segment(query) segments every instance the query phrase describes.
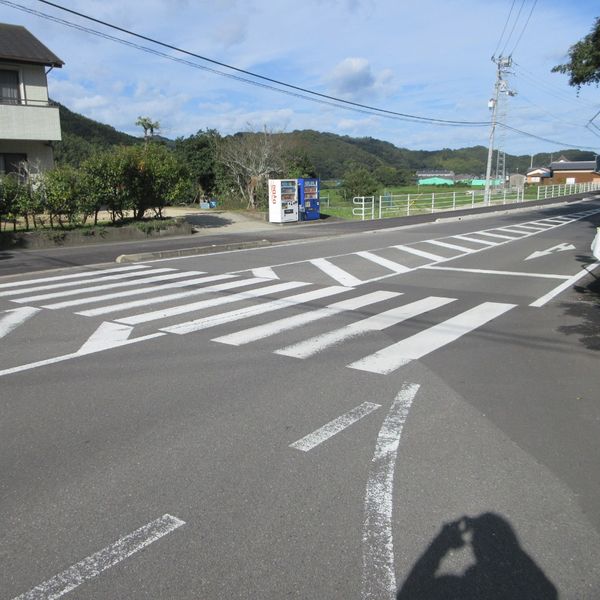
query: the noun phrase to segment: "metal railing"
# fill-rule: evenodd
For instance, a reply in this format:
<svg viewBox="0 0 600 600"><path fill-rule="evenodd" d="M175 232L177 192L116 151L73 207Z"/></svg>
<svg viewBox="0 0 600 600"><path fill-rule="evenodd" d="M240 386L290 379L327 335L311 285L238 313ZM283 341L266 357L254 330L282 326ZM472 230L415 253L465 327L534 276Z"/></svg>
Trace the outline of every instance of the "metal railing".
<svg viewBox="0 0 600 600"><path fill-rule="evenodd" d="M397 195L387 194L376 197L354 197L353 202L352 215L363 220L371 220L391 217L408 216L419 214L451 211L485 206L484 190L470 190L464 191L421 193ZM549 186L539 186L536 193L532 190L526 194L525 188L500 189L491 191L489 206L521 203L531 200L552 198L600 190L600 183L586 183L584 184L565 184Z"/></svg>
<svg viewBox="0 0 600 600"><path fill-rule="evenodd" d="M572 184L565 184L545 185L537 187L537 200L564 196L600 190L600 183L592 182L586 182L588 183Z"/></svg>

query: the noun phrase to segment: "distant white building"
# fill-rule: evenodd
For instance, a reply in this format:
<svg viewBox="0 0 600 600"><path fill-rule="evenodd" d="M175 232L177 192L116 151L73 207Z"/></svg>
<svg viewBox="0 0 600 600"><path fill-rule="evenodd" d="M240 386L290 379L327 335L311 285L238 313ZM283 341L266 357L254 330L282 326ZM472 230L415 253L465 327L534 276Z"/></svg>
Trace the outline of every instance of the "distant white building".
<svg viewBox="0 0 600 600"><path fill-rule="evenodd" d="M53 165L53 152L52 143L61 140L61 133L58 107L49 102L46 68L62 67L64 63L24 27L0 23L0 174L17 171L21 162L26 161L31 165L42 170L50 169Z"/></svg>

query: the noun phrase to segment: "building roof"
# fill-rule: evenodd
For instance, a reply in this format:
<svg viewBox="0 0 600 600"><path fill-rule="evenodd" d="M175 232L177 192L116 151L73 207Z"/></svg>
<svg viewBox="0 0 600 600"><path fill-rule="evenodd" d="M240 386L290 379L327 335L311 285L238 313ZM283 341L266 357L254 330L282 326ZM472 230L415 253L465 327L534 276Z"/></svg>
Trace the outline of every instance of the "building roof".
<svg viewBox="0 0 600 600"><path fill-rule="evenodd" d="M597 168L596 161L592 160L593 161L558 161L550 163L550 168L554 171L593 171Z"/></svg>
<svg viewBox="0 0 600 600"><path fill-rule="evenodd" d="M32 64L37 64L56 67L62 67L64 62L59 58L44 45L23 26L0 23L0 60Z"/></svg>

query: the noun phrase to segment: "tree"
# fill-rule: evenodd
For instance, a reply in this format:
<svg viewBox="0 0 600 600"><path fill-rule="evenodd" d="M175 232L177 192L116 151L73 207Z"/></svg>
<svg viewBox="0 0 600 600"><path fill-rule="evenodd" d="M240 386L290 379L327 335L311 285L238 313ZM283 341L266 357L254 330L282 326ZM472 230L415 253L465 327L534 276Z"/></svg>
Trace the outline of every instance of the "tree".
<svg viewBox="0 0 600 600"><path fill-rule="evenodd" d="M349 198L352 198L360 196L374 196L376 193L378 188L378 184L374 177L366 168L354 166L346 172L343 183L345 189Z"/></svg>
<svg viewBox="0 0 600 600"><path fill-rule="evenodd" d="M268 178L284 173L284 160L285 152L283 136L270 131L265 127L261 132L245 132L217 140L217 160L225 170L225 180L229 180L239 193L242 201L246 203L247 208L256 209L258 205L260 189L265 189Z"/></svg>
<svg viewBox="0 0 600 600"><path fill-rule="evenodd" d="M152 121L149 117L145 117L139 116L135 124L142 127L144 131L144 139L147 141L154 136L154 132L160 128L160 125L158 121Z"/></svg>
<svg viewBox="0 0 600 600"><path fill-rule="evenodd" d="M198 132L187 138L179 138L175 140L174 152L176 157L188 170L191 178L197 189L192 196L206 196L214 193L216 184L216 140L220 139L217 130L207 130Z"/></svg>
<svg viewBox="0 0 600 600"><path fill-rule="evenodd" d="M569 74L569 85L575 87L579 88L583 85L600 84L600 17L598 17L590 33L571 47L568 54L570 61L564 64L555 66L551 71Z"/></svg>

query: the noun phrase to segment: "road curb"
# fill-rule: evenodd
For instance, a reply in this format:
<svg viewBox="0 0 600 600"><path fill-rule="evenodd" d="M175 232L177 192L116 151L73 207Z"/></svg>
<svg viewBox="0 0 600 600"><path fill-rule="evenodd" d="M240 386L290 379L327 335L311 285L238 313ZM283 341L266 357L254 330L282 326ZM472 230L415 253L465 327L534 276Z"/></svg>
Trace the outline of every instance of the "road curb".
<svg viewBox="0 0 600 600"><path fill-rule="evenodd" d="M255 241L221 244L214 244L198 247L150 252L131 254L125 254L118 256L115 260L116 263L138 262L147 260L164 259L190 256L235 250L264 247L273 245L270 241L264 239Z"/></svg>

